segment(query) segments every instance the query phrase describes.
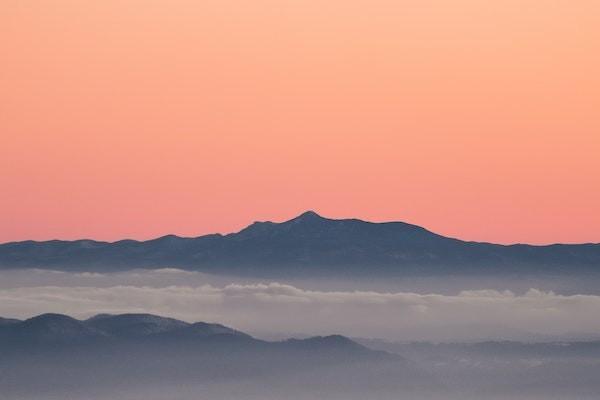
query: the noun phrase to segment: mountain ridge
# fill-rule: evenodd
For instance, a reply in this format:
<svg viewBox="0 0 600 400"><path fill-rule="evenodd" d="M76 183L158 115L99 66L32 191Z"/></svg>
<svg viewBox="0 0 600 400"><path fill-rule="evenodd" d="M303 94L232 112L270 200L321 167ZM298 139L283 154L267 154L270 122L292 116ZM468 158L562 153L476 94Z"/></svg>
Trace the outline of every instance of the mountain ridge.
<svg viewBox="0 0 600 400"><path fill-rule="evenodd" d="M367 274L376 272L384 275L468 273L474 272L583 273L598 272L600 268L600 243L538 245L518 244L506 245L484 242L466 241L437 234L417 225L401 222L370 222L357 219L331 219L323 217L313 211L308 211L285 222L257 221L235 233L205 235L197 237L183 237L168 235L146 241L124 240L105 242L86 239L71 241L28 241L0 244L0 268L31 268L94 271L171 267L220 274L238 274L259 276L312 275Z"/></svg>
<svg viewBox="0 0 600 400"><path fill-rule="evenodd" d="M257 339L246 333L217 323L197 322L186 322L172 318L149 314L99 314L86 319L77 319L64 314L46 313L23 320L4 318L0 317L0 321L11 321L7 324L0 324L0 350L4 347L37 346L83 344L100 340L104 343L119 342L124 341L124 343L135 342L145 343L149 340L160 344L171 343L176 344L218 339L228 341L280 346L303 350L317 350L337 348L357 352L371 351L364 346L342 335L315 336L303 339L292 338L273 342Z"/></svg>
<svg viewBox="0 0 600 400"><path fill-rule="evenodd" d="M402 356L368 348L347 338L336 335L289 341L263 341L219 324L190 323L148 314L103 315L82 320L59 314L43 314L7 327L0 326L0 389L2 399L44 398L49 399L82 398L115 399L146 399L150 398L189 399L193 398L230 399L234 389L240 385L240 397L245 399L290 398L289 390L305 393L310 389L317 398L336 398L323 393L344 393L341 398L348 399L346 393L355 393L358 388L386 385L393 394L406 384L414 384L416 378L423 385L431 386L430 375L422 372ZM104 325L102 330L91 336L85 328L94 329L90 324L108 320L118 323ZM167 389L164 394L152 397L164 385ZM142 390L140 398L129 394ZM206 335L206 327L213 329L212 334ZM73 334L78 328L82 337ZM248 396L249 390L257 394ZM146 323L154 324L151 330ZM195 327L199 330L185 331Z"/></svg>

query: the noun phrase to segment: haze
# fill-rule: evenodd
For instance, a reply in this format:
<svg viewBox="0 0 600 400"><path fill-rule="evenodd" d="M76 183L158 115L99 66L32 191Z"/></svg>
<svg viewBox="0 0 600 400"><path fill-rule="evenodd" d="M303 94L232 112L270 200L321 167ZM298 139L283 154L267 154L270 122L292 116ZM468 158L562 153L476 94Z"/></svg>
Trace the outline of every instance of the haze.
<svg viewBox="0 0 600 400"><path fill-rule="evenodd" d="M532 288L523 292L504 290L472 289L443 294L434 292L434 288L443 286L444 279L430 279L427 291L401 290L391 282L386 290L366 290L360 281L353 281L354 289L327 289L328 281L320 281L321 289L311 289L318 284L305 281L292 284L269 281L250 281L232 277L227 278L173 269L152 270L105 274L89 273L69 273L37 270L5 271L0 272L0 315L6 317L27 318L46 312L63 313L79 317L88 317L100 313L144 312L174 317L189 321L204 321L219 322L265 338L283 338L295 335L305 336L337 333L351 336L395 340L467 341L480 340L553 340L600 339L600 321L591 317L600 306L600 297L596 294L564 294Z"/></svg>

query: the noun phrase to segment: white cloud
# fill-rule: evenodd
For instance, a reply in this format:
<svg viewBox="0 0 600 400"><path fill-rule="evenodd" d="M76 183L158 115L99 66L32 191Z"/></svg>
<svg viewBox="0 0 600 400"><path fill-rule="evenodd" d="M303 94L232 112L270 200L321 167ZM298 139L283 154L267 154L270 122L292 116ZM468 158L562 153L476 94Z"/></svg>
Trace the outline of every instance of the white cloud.
<svg viewBox="0 0 600 400"><path fill-rule="evenodd" d="M0 289L0 315L23 318L45 312L59 312L81 317L103 312L147 312L194 321L216 321L253 333L292 333L319 334L340 333L351 336L376 337L397 340L453 340L495 338L532 338L531 334L544 335L559 335L576 332L600 333L600 320L592 316L600 314L600 295L563 295L532 289L520 296L508 291L484 290L464 291L454 295L422 294L406 292L340 291L306 290L290 285L271 282L259 284L200 285L196 286L175 285L160 287L132 285L94 286L25 286Z"/></svg>
<svg viewBox="0 0 600 400"><path fill-rule="evenodd" d="M152 272L162 274L171 274L192 275L196 275L199 273L192 271L188 271L180 269L168 267L169 268L163 268L155 269L147 272Z"/></svg>

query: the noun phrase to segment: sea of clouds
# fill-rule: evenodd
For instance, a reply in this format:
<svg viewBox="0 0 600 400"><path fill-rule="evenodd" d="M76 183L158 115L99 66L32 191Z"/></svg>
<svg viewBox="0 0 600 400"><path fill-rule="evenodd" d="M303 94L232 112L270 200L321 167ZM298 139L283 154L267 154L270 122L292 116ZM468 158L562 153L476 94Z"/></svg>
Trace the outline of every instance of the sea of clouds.
<svg viewBox="0 0 600 400"><path fill-rule="evenodd" d="M600 335L600 319L593 317L600 313L600 296L577 294L564 295L532 288L519 294L506 290L463 290L454 294L418 293L406 291L338 290L308 289L285 283L236 280L232 278L212 278L202 274L171 269L136 271L114 274L70 273L32 270L26 271L0 272L0 316L26 318L42 313L55 312L85 318L98 313L144 312L173 317L189 321L219 322L265 338L339 333L347 336L404 340L459 341L496 339L525 340L545 340Z"/></svg>

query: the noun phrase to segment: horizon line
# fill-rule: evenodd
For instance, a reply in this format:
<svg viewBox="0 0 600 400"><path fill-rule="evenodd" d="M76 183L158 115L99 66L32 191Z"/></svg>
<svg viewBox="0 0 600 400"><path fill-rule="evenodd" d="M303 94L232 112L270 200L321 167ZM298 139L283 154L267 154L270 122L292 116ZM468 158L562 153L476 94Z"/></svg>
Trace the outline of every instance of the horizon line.
<svg viewBox="0 0 600 400"><path fill-rule="evenodd" d="M399 220L383 221L370 221L365 219L355 218L335 218L325 217L310 208L293 217L279 222L269 220L259 221L257 220L249 223L239 230L226 233L215 232L203 234L196 236L182 236L175 234L166 234L146 239L139 239L125 238L114 240L101 240L85 237L78 239L61 239L57 238L42 240L29 239L0 242L0 246L29 242L37 243L58 242L78 242L89 241L97 243L115 244L120 242L129 241L143 243L170 237L181 239L196 239L209 236L221 236L221 237L238 234L254 224L261 223L284 224L305 217L317 217L324 220L333 221L341 221L352 220L372 224L391 224L396 223L408 225L423 229L432 234L446 238L459 240L466 243L473 243L490 244L507 247L514 246L528 246L539 247L562 246L593 245L600 245L600 242L553 242L542 244L535 244L523 242L504 243L500 243L488 241L468 240L453 236L447 236L428 229L420 225Z"/></svg>

